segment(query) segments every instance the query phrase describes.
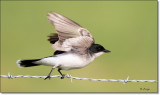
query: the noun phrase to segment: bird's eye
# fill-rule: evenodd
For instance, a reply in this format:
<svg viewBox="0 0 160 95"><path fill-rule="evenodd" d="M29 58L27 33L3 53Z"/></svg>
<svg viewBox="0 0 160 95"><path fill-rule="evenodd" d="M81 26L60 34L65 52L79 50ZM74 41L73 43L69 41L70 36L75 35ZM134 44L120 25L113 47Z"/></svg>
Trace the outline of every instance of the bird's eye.
<svg viewBox="0 0 160 95"><path fill-rule="evenodd" d="M99 50L101 50L101 47L96 48Z"/></svg>

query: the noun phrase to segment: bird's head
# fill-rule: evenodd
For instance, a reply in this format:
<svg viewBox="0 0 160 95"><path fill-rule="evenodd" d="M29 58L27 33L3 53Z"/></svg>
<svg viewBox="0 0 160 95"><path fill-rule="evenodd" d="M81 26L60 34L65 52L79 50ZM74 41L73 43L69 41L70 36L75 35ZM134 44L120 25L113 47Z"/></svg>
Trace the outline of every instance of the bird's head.
<svg viewBox="0 0 160 95"><path fill-rule="evenodd" d="M98 44L92 44L92 46L88 49L91 51L92 55L95 55L93 56L97 57L105 53L107 53L112 52L108 50L103 47L102 45Z"/></svg>

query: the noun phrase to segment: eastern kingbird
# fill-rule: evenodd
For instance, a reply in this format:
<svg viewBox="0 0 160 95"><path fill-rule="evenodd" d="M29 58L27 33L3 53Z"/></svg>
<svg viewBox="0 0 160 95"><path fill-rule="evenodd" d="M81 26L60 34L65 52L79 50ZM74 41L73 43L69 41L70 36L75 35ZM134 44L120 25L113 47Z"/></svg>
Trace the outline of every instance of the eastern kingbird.
<svg viewBox="0 0 160 95"><path fill-rule="evenodd" d="M57 33L54 33L50 35L48 40L52 45L53 43L52 48L56 50L53 55L54 56L45 57L40 59L22 60L18 60L17 63L19 67L29 67L43 65L52 66L52 68L50 72L46 78L45 77L45 81L48 77L50 79L51 72L56 68L58 68L58 72L62 75L61 79L62 79L66 76L60 72L62 71L60 70L65 70L78 69L86 66L90 63L97 57L103 54L104 53L110 52L110 51L106 49L101 45L97 44L96 45L93 37L88 30L82 27L82 26L68 18L60 14L53 12L49 13L48 13L47 17L48 19L55 28Z"/></svg>

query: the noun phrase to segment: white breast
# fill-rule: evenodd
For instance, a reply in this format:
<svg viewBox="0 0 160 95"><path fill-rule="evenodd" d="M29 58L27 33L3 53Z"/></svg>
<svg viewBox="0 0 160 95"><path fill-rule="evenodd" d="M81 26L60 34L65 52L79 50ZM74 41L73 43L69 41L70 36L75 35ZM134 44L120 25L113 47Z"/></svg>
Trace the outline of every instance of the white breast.
<svg viewBox="0 0 160 95"><path fill-rule="evenodd" d="M80 57L79 55L73 54L65 54L67 55L59 56L58 55L57 63L61 66L59 67L66 70L73 69L81 68L89 64L90 63L88 60L87 61L85 56Z"/></svg>

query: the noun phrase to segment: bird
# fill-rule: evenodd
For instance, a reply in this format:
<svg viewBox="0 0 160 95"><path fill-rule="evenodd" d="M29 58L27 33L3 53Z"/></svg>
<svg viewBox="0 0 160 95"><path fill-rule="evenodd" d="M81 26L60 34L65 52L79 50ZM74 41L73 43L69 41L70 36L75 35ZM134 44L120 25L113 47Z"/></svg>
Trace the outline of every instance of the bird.
<svg viewBox="0 0 160 95"><path fill-rule="evenodd" d="M40 65L51 66L52 68L48 75L48 76L45 77L44 80L49 79L51 78L51 74L54 69L58 67L58 71L61 75L61 79L65 78L65 74L62 74L61 70L65 70L78 69L82 68L88 65L96 58L105 53L108 53L112 51L105 49L102 45L98 44L96 44L94 39L90 32L79 24L68 18L58 13L54 12L49 12L47 15L48 20L54 27L56 31L56 33L52 33L47 37L49 37L48 41L52 44L52 47L55 51L53 55L51 56L46 57L38 59L21 59L16 62L17 64L20 68L25 67L39 66Z"/></svg>

